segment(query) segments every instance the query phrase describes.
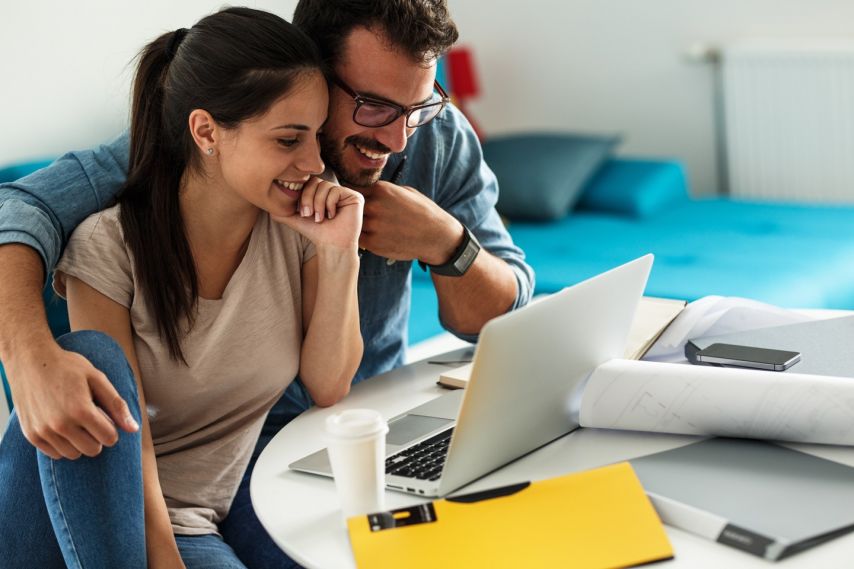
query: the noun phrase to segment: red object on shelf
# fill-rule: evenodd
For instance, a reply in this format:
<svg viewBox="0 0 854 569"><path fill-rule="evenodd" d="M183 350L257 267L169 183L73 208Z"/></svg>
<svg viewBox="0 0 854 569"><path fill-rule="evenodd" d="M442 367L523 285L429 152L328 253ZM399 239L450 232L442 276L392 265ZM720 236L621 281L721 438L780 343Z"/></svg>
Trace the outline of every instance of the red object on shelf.
<svg viewBox="0 0 854 569"><path fill-rule="evenodd" d="M446 55L446 74L449 83L448 87L454 102L470 122L479 139L483 140L483 133L465 106L467 101L480 95L479 85L475 71L473 55L469 47L461 46L451 49Z"/></svg>
<svg viewBox="0 0 854 569"><path fill-rule="evenodd" d="M457 47L449 51L447 55L448 74L451 90L455 96L462 100L468 99L478 96L480 92L478 81L474 69L473 57L469 48L465 47Z"/></svg>

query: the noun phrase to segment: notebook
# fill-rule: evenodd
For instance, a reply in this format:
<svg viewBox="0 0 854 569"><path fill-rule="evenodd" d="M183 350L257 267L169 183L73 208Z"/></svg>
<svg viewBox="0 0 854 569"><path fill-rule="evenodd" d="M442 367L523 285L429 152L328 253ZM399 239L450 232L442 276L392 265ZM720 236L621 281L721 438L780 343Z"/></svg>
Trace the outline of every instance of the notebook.
<svg viewBox="0 0 854 569"><path fill-rule="evenodd" d="M631 460L636 473L664 523L773 561L781 559L854 530L854 468L770 443L748 439L713 438L675 449Z"/></svg>

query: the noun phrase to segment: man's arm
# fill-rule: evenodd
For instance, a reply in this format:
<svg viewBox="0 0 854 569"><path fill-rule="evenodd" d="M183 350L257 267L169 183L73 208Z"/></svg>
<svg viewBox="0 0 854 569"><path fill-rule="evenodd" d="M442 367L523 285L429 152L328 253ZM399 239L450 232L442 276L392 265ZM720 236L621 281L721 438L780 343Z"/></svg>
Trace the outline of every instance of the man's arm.
<svg viewBox="0 0 854 569"><path fill-rule="evenodd" d="M8 244L0 246L0 264L7 273L0 281L0 358L4 363L23 432L29 441L51 458L78 458L82 454L95 457L105 445L112 446L118 439L116 430L110 421L94 404L93 397L117 424L128 431L135 431L137 427L126 405L107 378L81 355L63 350L54 340L47 323L41 292L43 279L42 262L35 250L26 245Z"/></svg>
<svg viewBox="0 0 854 569"><path fill-rule="evenodd" d="M17 412L25 435L34 445L53 458L98 454L102 445L113 444L117 438L115 427L98 411L94 413L93 396L121 428L133 430L125 404L95 368L81 356L63 351L54 341L47 324L42 296L46 272L54 267L69 235L82 219L110 203L125 181L127 161L127 136L123 135L110 144L88 151L67 154L50 166L16 182L0 184L0 264L5 274L0 281L0 357L5 365Z"/></svg>
<svg viewBox="0 0 854 569"><path fill-rule="evenodd" d="M366 191L365 225L369 229L362 234L360 246L379 255L396 260L417 259L432 266L446 263L463 241L464 231L462 222L414 189L385 182L379 182ZM515 306L520 288L516 274L509 264L488 250L486 244L463 276L454 277L431 274L436 289L442 324L463 336L476 336L488 320L506 312ZM469 227L474 233L479 227Z"/></svg>
<svg viewBox="0 0 854 569"><path fill-rule="evenodd" d="M47 167L17 181L0 184L0 243L24 243L35 249L42 258L46 272L50 272L58 261L68 237L77 225L88 216L111 205L126 180L128 148L127 134L123 134L110 143L88 150L68 153Z"/></svg>
<svg viewBox="0 0 854 569"><path fill-rule="evenodd" d="M466 273L460 277L453 277L431 274L437 293L441 318L444 326L452 329L463 335L473 336L477 334L488 320L505 313L515 306L519 287L516 275L510 265L483 248Z"/></svg>
<svg viewBox="0 0 854 569"><path fill-rule="evenodd" d="M470 229L483 247L465 275L457 278L431 274L439 298L440 316L444 326L461 338L474 342L485 321L526 304L531 298L534 281L533 271L524 261L524 253L514 245L495 210L498 188L494 174L483 161L482 150L469 124L456 109L449 107L429 125L420 128L411 139L405 152L409 157L401 179L403 184L410 184L418 189L381 182L366 190L365 220L360 246L382 256L399 260L416 259L434 265L446 263L463 240L463 224Z"/></svg>

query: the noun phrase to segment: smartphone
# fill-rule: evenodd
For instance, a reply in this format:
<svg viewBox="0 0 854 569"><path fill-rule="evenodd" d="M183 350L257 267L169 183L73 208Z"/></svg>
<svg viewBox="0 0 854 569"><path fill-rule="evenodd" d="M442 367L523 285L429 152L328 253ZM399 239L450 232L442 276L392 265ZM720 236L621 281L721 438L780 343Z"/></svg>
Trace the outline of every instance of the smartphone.
<svg viewBox="0 0 854 569"><path fill-rule="evenodd" d="M802 355L798 352L788 351L722 343L715 343L698 352L696 356L697 362L705 364L715 364L775 371L783 371L800 361Z"/></svg>

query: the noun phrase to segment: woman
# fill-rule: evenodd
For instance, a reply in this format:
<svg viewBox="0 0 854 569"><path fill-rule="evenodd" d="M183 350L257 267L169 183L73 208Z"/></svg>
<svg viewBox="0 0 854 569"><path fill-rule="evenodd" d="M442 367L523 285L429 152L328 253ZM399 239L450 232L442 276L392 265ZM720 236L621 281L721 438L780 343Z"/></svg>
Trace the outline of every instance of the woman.
<svg viewBox="0 0 854 569"><path fill-rule="evenodd" d="M79 332L74 341L102 345L97 364L129 403L142 430L134 435L123 434L116 446L77 460L54 460L27 447L14 416L0 452L0 478L5 484L0 516L18 516L14 567L244 567L216 532L234 496L265 415L297 373L318 405L331 405L346 394L362 353L356 294L359 237L363 200L359 194L316 177L324 170L316 139L327 114L328 92L317 51L306 35L274 15L237 7L204 18L192 28L165 34L143 49L134 85L128 181L117 205L84 221L73 235L58 268L53 286L67 298L72 329L101 331L116 341L121 352L102 334ZM15 500L7 488L17 487Z"/></svg>

